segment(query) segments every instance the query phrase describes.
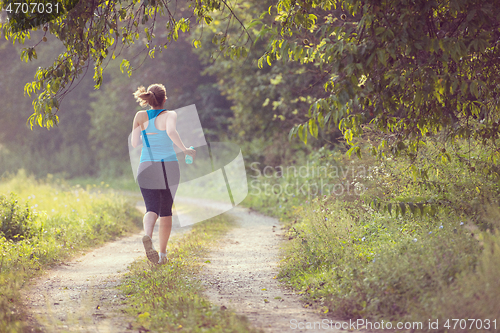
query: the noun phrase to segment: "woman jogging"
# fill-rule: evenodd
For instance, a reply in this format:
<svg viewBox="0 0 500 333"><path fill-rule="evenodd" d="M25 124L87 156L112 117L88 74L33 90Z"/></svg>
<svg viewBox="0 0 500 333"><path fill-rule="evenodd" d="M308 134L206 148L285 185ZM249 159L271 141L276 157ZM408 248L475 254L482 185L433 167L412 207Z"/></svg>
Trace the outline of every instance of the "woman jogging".
<svg viewBox="0 0 500 333"><path fill-rule="evenodd" d="M174 144L182 150L185 155L196 156L195 150L185 147L176 129L177 113L163 109L166 98L166 88L161 84L154 84L149 86L147 90L141 85L134 94L135 99L144 107L148 105L152 108L145 111L138 111L134 117L131 143L134 148L141 143L141 137L143 145L137 175L137 179L146 207L146 212L143 219L144 231L143 242L148 259L153 263L163 264L167 263L167 244L170 236L172 225L172 206L180 177L179 164L173 145ZM159 255L152 244L152 236L155 224L159 216Z"/></svg>

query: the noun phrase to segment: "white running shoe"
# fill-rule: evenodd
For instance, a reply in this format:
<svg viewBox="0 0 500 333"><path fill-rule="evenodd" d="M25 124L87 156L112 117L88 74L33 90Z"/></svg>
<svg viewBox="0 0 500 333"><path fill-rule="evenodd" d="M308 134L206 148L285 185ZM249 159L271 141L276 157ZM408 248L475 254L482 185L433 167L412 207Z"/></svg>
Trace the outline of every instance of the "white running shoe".
<svg viewBox="0 0 500 333"><path fill-rule="evenodd" d="M168 258L167 257L165 252L165 254L161 253L160 254L158 264L161 265L163 265L167 263L168 262Z"/></svg>

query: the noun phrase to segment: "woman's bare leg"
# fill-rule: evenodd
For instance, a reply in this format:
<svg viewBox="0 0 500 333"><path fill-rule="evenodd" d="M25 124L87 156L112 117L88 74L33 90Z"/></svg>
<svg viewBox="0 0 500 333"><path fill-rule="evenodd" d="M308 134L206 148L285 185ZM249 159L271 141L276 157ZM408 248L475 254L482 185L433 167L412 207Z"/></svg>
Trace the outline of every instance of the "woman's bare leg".
<svg viewBox="0 0 500 333"><path fill-rule="evenodd" d="M154 228L158 215L153 212L149 211L144 215L143 222L144 230L145 234L152 238Z"/></svg>
<svg viewBox="0 0 500 333"><path fill-rule="evenodd" d="M159 236L160 252L162 253L166 253L167 244L170 236L172 225L172 216L161 216L159 219Z"/></svg>

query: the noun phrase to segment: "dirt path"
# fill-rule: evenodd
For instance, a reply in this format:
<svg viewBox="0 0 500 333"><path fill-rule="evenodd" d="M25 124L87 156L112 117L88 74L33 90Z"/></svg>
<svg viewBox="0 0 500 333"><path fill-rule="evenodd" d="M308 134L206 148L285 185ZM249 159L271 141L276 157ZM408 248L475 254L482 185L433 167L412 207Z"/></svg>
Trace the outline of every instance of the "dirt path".
<svg viewBox="0 0 500 333"><path fill-rule="evenodd" d="M212 303L234 309L237 313L247 316L251 323L266 332L340 332L335 327L336 321L328 318L309 308L304 308L299 296L290 290L286 290L275 278L278 270L277 265L282 231L278 220L256 213L244 208L237 207L230 211L231 215L237 218L240 226L230 231L220 244L219 248L213 251L207 259L210 263L205 264L203 275L203 280L207 288L207 295ZM357 330L348 330L353 333ZM339 321L338 326L343 322Z"/></svg>
<svg viewBox="0 0 500 333"><path fill-rule="evenodd" d="M212 303L234 309L238 313L247 316L252 324L268 332L325 332L325 319L330 332L336 332L335 322L308 308L304 308L298 296L289 290L285 290L276 280L281 228L277 219L264 216L239 207L234 208L205 200L186 201L186 204L229 212L238 222L239 226L230 231L209 256L202 277L207 289L206 293ZM46 332L130 332L129 325L130 319L125 317L120 311L123 297L116 288L129 264L140 257L144 257L141 239L142 233L112 242L66 264L56 267L43 277L35 281L23 291L26 305L32 315L30 319L34 327L40 327ZM323 322L323 328L314 330L307 326ZM186 228L173 228L172 235L188 229Z"/></svg>

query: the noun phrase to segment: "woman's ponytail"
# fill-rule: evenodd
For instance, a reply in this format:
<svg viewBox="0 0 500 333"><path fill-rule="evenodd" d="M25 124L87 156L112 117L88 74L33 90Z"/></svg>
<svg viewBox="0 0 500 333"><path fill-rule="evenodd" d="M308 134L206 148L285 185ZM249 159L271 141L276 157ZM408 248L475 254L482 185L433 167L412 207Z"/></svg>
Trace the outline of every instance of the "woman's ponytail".
<svg viewBox="0 0 500 333"><path fill-rule="evenodd" d="M161 107L166 96L166 92L165 87L161 84L154 84L149 86L147 91L144 86L140 86L133 95L137 102L143 107L149 105L152 107Z"/></svg>

